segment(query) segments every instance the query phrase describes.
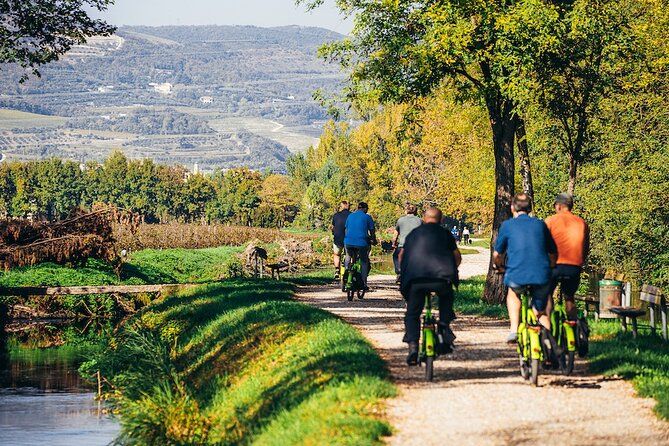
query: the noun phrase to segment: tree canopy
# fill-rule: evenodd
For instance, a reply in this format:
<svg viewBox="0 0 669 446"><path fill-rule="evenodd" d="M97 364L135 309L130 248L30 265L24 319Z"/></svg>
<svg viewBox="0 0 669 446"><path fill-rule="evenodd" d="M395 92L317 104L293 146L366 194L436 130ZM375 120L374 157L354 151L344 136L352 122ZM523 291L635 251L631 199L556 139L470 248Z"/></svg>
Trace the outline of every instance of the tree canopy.
<svg viewBox="0 0 669 446"><path fill-rule="evenodd" d="M40 75L37 67L56 60L74 45L84 43L88 37L99 35L107 36L113 33L116 28L100 20L93 19L88 15L87 8L93 8L103 12L114 0L0 0L0 63L18 64L25 69L30 69L34 75ZM22 79L27 79L27 73Z"/></svg>

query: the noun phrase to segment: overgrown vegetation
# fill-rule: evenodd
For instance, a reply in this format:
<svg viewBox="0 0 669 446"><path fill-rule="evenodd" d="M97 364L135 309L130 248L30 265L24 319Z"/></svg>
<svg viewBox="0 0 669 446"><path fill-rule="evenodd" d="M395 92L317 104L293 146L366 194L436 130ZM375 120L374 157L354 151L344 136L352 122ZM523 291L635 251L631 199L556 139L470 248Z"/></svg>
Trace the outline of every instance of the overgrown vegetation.
<svg viewBox="0 0 669 446"><path fill-rule="evenodd" d="M390 433L389 426L376 415L382 399L394 395L396 389L387 381L388 373L382 360L357 331L330 314L290 300L292 285L286 282L233 280L222 284L211 284L148 307L125 325L111 342L107 351L85 364L82 370L90 375L100 370L114 388L107 388L121 416L122 440L130 444L288 444L378 444L381 437Z"/></svg>

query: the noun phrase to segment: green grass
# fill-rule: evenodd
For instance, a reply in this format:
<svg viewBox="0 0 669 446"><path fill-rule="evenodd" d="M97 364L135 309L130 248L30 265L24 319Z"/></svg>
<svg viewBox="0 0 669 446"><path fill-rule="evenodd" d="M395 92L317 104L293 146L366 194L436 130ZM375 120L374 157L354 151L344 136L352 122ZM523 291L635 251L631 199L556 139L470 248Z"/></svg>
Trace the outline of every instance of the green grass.
<svg viewBox="0 0 669 446"><path fill-rule="evenodd" d="M202 283L217 280L227 275L230 263L236 254L242 251L242 247L221 247L204 249L183 249L145 250L134 253L129 261L123 265L122 280L119 280L110 265L95 259L89 259L84 266L70 267L46 262L34 266L17 268L7 272L0 272L0 286L67 286L131 284L184 283Z"/></svg>
<svg viewBox="0 0 669 446"><path fill-rule="evenodd" d="M640 334L637 339L633 339L631 334L622 334L620 321L616 320L589 321L591 329L591 338L589 360L589 367L591 371L609 376L619 376L632 382L640 396L653 398L658 402L654 409L657 415L665 420L669 420L669 346L658 336L653 337L649 334Z"/></svg>
<svg viewBox="0 0 669 446"><path fill-rule="evenodd" d="M206 285L150 306L125 325L111 345L111 349L85 366L89 373L99 369L115 385L123 436L143 444L256 444L281 445L304 444L380 444L382 436L390 435L390 427L377 416L382 400L395 394L384 363L372 347L356 330L333 315L292 300L292 283L267 280L231 280L224 283ZM315 275L307 280L325 280Z"/></svg>
<svg viewBox="0 0 669 446"><path fill-rule="evenodd" d="M483 301L482 298L485 281L485 277L481 276L477 276L472 278L461 281L458 289L455 295L454 306L455 314L480 315L497 318L508 319L508 313L505 305L491 305Z"/></svg>
<svg viewBox="0 0 669 446"><path fill-rule="evenodd" d="M489 249L490 247L490 238L488 237L489 238L484 238L476 240L472 240L472 244L469 246Z"/></svg>

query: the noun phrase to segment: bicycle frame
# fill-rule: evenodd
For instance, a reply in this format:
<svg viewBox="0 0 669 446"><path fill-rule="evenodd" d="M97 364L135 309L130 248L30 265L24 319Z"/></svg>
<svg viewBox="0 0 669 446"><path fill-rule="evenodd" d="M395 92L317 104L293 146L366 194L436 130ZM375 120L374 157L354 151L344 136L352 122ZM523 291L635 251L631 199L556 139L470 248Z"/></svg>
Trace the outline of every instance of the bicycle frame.
<svg viewBox="0 0 669 446"><path fill-rule="evenodd" d="M561 284L559 284L560 289L557 302L553 309L551 316L551 323L552 333L556 340L559 347L566 348L568 352L576 352L576 346L575 331L574 327L577 322L569 320L567 314ZM566 342L566 346L562 344Z"/></svg>
<svg viewBox="0 0 669 446"><path fill-rule="evenodd" d="M435 347L436 341L436 329L435 327L436 321L432 313L432 304L431 306L432 293L427 293L426 296L425 309L425 313L423 317L422 330L422 341L419 348L419 362L423 362L426 357L436 357L437 355Z"/></svg>
<svg viewBox="0 0 669 446"><path fill-rule="evenodd" d="M540 336L541 326L529 305L529 300L528 291L523 291L520 296L521 302L521 320L518 329L518 343L517 350L520 356L525 360L534 359L543 360L543 353L540 341Z"/></svg>

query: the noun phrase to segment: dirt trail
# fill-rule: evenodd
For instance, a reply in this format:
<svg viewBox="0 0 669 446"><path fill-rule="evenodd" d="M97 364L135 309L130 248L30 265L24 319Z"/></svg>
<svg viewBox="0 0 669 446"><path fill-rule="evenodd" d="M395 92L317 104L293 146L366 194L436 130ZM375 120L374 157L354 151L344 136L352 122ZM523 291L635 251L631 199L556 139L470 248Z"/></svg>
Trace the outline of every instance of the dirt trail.
<svg viewBox="0 0 669 446"><path fill-rule="evenodd" d="M392 377L399 387L400 395L388 402L387 417L396 431L386 442L391 445L512 445L532 444L551 445L669 445L669 424L658 420L652 412L654 400L635 397L633 387L623 380L606 378L588 372L585 362L578 360L573 375L568 377L546 372L539 377L539 388L534 388L520 378L515 350L503 342L508 331L508 323L486 318L461 316L452 325L457 336L455 353L435 362L435 382L425 383L423 368L405 366L406 345L402 343L404 303L391 276L372 276L369 283L373 290L362 300L348 301L335 286L302 288L297 298L338 315L359 329L373 344L388 363ZM485 273L490 252L486 250L474 255L465 255L460 271L462 278Z"/></svg>

